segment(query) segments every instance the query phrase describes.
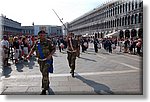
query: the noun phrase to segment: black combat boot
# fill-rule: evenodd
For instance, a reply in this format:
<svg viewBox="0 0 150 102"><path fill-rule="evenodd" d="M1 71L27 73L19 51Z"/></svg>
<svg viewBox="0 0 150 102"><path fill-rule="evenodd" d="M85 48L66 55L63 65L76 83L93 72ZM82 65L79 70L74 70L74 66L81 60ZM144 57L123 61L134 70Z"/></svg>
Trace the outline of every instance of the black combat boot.
<svg viewBox="0 0 150 102"><path fill-rule="evenodd" d="M46 95L46 90L42 90L41 94L39 95Z"/></svg>
<svg viewBox="0 0 150 102"><path fill-rule="evenodd" d="M74 72L72 71L71 69L70 73Z"/></svg>
<svg viewBox="0 0 150 102"><path fill-rule="evenodd" d="M74 75L74 71L72 71L72 74L71 72L73 79L75 76Z"/></svg>

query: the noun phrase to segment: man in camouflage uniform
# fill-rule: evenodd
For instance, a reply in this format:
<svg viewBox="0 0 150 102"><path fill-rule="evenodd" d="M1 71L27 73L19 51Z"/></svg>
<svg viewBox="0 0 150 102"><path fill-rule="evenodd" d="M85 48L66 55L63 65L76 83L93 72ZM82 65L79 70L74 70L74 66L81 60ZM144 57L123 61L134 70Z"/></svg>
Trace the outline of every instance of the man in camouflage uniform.
<svg viewBox="0 0 150 102"><path fill-rule="evenodd" d="M52 66L52 64L47 63L47 60L52 60L52 56L55 51L55 48L52 44L50 40L46 38L46 33L45 31L41 31L37 34L39 35L39 40L35 43L30 52L28 56L27 57L28 59L30 55L35 51L36 51L36 54L38 58L38 62L40 67L40 70L42 74L42 90L41 95L46 95L46 90L50 89L49 88L49 82L50 84L49 79L49 75L48 68ZM40 43L40 47L41 46L44 57L44 58L45 59L41 58L41 56L38 50L38 43Z"/></svg>
<svg viewBox="0 0 150 102"><path fill-rule="evenodd" d="M74 34L73 33L69 33L67 37L68 48L67 52L68 56L67 57L70 69L71 69L71 72L69 72L73 75L71 76L74 77L75 63L76 58L77 54L78 44L77 40L76 40L72 37L74 37Z"/></svg>

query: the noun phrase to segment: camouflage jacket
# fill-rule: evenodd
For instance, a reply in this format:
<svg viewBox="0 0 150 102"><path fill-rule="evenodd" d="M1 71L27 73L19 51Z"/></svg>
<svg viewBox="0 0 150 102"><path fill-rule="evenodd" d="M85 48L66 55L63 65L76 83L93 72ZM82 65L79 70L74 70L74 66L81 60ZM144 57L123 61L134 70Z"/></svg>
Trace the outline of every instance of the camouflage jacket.
<svg viewBox="0 0 150 102"><path fill-rule="evenodd" d="M36 55L39 59L40 58L40 54L39 53L37 45L38 47L38 43L40 43L42 49L43 55L44 53L44 58L46 58L51 52L55 51L55 45L54 47L51 41L52 40L47 39L44 41L39 41L41 42L37 41L35 44L34 49L36 51Z"/></svg>
<svg viewBox="0 0 150 102"><path fill-rule="evenodd" d="M74 50L77 50L78 48L78 41L74 39L71 39L71 42ZM69 39L67 42L68 46L68 50L71 51L72 51Z"/></svg>

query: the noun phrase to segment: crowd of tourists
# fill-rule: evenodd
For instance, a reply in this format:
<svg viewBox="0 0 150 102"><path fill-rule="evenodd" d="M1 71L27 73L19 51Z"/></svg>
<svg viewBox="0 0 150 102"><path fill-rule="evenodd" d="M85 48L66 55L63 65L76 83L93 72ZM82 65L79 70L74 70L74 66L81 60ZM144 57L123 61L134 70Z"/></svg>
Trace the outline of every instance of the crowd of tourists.
<svg viewBox="0 0 150 102"><path fill-rule="evenodd" d="M78 41L79 50L78 51L77 57L81 56L80 55L80 46L81 48L81 52L84 53L89 47L89 43L93 43L95 52L98 53L98 49L104 48L104 49L110 53L112 53L117 47L117 45L120 49L120 52L128 53L133 54L142 55L143 49L143 42L141 38L126 38L122 39L112 38L105 38L101 39L95 38L91 38L79 36L76 36L76 40ZM8 59L9 61L9 59L13 61L13 63L17 64L20 60L24 61L28 61L25 59L35 42L39 39L37 38L39 37L30 35L28 36L5 36L5 34L1 40L1 46L2 50L1 52L3 64L3 66L10 66ZM66 37L46 37L51 41L53 45L58 47L57 48L60 52L66 49L67 47Z"/></svg>

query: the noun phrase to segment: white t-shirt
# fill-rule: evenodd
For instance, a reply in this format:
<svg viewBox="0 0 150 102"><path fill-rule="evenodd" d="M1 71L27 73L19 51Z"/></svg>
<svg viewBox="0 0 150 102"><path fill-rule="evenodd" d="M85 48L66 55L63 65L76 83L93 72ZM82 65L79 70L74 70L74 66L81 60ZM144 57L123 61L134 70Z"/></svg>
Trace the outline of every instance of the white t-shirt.
<svg viewBox="0 0 150 102"><path fill-rule="evenodd" d="M2 48L4 46L6 46L8 49L9 47L9 42L6 40L2 40L1 43Z"/></svg>
<svg viewBox="0 0 150 102"><path fill-rule="evenodd" d="M4 52L6 49L2 47L5 46L9 48L9 42L6 40L2 40L0 43L2 49L0 50L2 50L1 55L1 57L2 55L4 59L7 58L8 58L8 54L4 54L6 53Z"/></svg>

